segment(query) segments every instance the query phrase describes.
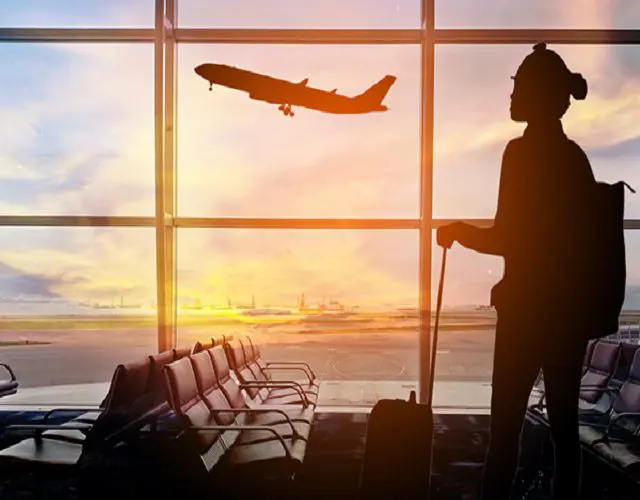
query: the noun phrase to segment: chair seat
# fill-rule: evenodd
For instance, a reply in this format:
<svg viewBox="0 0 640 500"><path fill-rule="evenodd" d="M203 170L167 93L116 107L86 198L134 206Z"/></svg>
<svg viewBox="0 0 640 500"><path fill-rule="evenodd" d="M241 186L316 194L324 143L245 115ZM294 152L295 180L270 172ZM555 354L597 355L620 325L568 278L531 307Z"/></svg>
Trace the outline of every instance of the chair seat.
<svg viewBox="0 0 640 500"><path fill-rule="evenodd" d="M582 444L589 447L593 446L595 442L601 440L605 434L606 426L584 425L580 425L579 430L580 440Z"/></svg>
<svg viewBox="0 0 640 500"><path fill-rule="evenodd" d="M232 466L263 463L272 461L279 462L283 460L288 460L280 441L274 438L268 441L246 444L240 444L241 436L235 444L225 458L228 460L228 465ZM296 464L301 464L305 454L307 443L304 439L298 439L294 441L290 439L284 439L285 443L291 452L291 457Z"/></svg>
<svg viewBox="0 0 640 500"><path fill-rule="evenodd" d="M22 461L43 463L61 465L75 465L78 461L82 453L82 445L62 440L43 438L39 443L32 437L0 451L0 457L3 457Z"/></svg>
<svg viewBox="0 0 640 500"><path fill-rule="evenodd" d="M254 431L243 431L238 439L235 443L240 445L267 441L274 439L275 437L271 431L252 430ZM268 426L284 438L291 440L293 437L293 431L290 424L286 422L270 425ZM300 438L308 440L312 426L308 423L298 422L292 422L294 427ZM250 425L258 425L251 421Z"/></svg>
<svg viewBox="0 0 640 500"><path fill-rule="evenodd" d="M294 422L305 422L311 424L314 420L314 410L310 408L297 407L293 407L281 410ZM280 413L272 412L260 413L254 415L252 422L256 425L270 425L276 423L283 422L285 419Z"/></svg>
<svg viewBox="0 0 640 500"><path fill-rule="evenodd" d="M71 420L61 425L59 429L53 429L45 431L41 434L51 439L58 439L71 442L79 443L81 444L86 438L86 432L90 430L92 426L91 424L84 422ZM69 426L78 427L84 427L86 430L72 429L64 429Z"/></svg>
<svg viewBox="0 0 640 500"><path fill-rule="evenodd" d="M2 380L0 383L0 396L10 395L16 393L18 388L18 381Z"/></svg>
<svg viewBox="0 0 640 500"><path fill-rule="evenodd" d="M594 448L602 457L624 469L640 469L640 442L627 440L623 442L611 441L607 443L601 442L596 444Z"/></svg>

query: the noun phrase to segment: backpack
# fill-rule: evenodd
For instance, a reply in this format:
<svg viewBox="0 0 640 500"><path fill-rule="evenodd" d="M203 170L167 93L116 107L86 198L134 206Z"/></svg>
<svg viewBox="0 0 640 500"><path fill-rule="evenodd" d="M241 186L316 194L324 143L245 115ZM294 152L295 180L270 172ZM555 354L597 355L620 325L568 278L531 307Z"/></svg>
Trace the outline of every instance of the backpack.
<svg viewBox="0 0 640 500"><path fill-rule="evenodd" d="M625 188L636 193L626 182L621 181L611 184L598 181L581 194L580 217L576 224L577 234L572 246L575 254L573 291L575 295L573 317L586 339L594 339L617 333L619 329L619 319L625 298L626 286L626 256L624 232L624 216Z"/></svg>

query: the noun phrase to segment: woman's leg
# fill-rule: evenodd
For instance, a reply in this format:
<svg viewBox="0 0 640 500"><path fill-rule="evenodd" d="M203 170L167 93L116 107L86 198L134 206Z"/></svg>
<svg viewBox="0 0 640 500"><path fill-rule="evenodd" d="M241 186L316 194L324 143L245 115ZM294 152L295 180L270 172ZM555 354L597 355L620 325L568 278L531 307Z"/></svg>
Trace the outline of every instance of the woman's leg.
<svg viewBox="0 0 640 500"><path fill-rule="evenodd" d="M512 487L518 463L520 446L520 436L527 405L534 380L540 369L539 350L535 343L528 340L527 331L517 329L517 322L499 320L497 325L493 368L491 410L491 433L484 474L482 493L482 500L508 500Z"/></svg>
<svg viewBox="0 0 640 500"><path fill-rule="evenodd" d="M579 396L583 362L586 349L586 341L582 343L559 342L547 351L543 365L548 412L552 438L554 445L554 499L561 500L574 500L579 498L581 470L581 450L579 434Z"/></svg>

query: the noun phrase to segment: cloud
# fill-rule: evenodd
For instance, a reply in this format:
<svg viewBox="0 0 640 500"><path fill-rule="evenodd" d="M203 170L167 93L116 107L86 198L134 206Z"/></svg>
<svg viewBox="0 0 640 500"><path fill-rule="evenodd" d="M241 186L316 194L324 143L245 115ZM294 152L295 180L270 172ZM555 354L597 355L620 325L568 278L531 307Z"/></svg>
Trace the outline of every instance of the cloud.
<svg viewBox="0 0 640 500"><path fill-rule="evenodd" d="M420 0L397 0L393 2L386 0L332 0L301 2L294 0L262 0L251 2L236 2L228 0L219 1L213 6L208 0L192 0L179 3L178 23L182 27L225 27L248 28L414 28L420 27Z"/></svg>
<svg viewBox="0 0 640 500"><path fill-rule="evenodd" d="M53 299L60 298L61 295L52 290L62 281L60 277L54 277L42 275L25 273L18 270L0 261L0 296L4 299L28 298Z"/></svg>
<svg viewBox="0 0 640 500"><path fill-rule="evenodd" d="M177 177L179 212L183 216L418 217L420 50L417 46L365 47L180 45L178 61L178 109ZM0 213L10 214L154 215L153 61L152 45L13 44L0 47L5 64L0 72L5 91L0 98L0 121L5 125L0 140ZM364 303L414 303L417 299L417 237L415 232L323 231L211 231L179 229L180 293L226 301L228 294L249 301L252 290L263 301L294 300L298 293ZM509 139L522 133L522 126L508 121L509 78L531 47L521 46L437 47L434 161L434 208L436 217L492 217L495 209L501 152ZM43 291L72 300L118 300L120 293L133 300L155 300L155 237L153 229L20 229L0 229L3 239L0 260L22 279L24 290ZM640 185L634 164L637 135L635 119L639 111L638 59L633 48L601 46L555 47L573 70L582 72L590 83L588 100L573 104L565 120L567 132L588 151L599 178L623 178ZM387 73L399 76L385 100L391 110L377 115L338 117L300 109L293 120L280 115L275 106L250 100L244 93L220 88L208 93L207 84L193 73L193 66L206 61L227 63L297 82L309 76L311 85L355 96ZM639 10L619 2L557 3L499 1L489 7L459 0L438 5L439 25L455 23L604 27L627 23ZM303 7L295 1L284 11L264 2L226 5L222 20L219 9L196 3L182 4L180 18L185 25L198 22L283 24L296 22L337 23L338 19L325 3ZM491 286L501 274L501 260L459 250L451 260L446 300L450 303L486 303ZM150 23L152 3L123 7L120 3L84 10L81 2L51 11L41 10L37 22L72 24L98 19L121 25ZM354 0L338 6L346 23L372 26L391 20L399 26L415 26L417 1L393 2L391 7ZM633 255L630 251L630 284L639 280ZM630 198L628 215L633 217L639 205ZM439 249L435 249L433 266L437 277Z"/></svg>

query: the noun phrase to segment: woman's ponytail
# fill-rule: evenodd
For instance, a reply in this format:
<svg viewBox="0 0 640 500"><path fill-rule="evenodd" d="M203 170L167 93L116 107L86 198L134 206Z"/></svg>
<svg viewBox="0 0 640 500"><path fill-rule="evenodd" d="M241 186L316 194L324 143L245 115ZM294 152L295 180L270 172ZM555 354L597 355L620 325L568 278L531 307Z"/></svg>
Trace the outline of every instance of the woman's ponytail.
<svg viewBox="0 0 640 500"><path fill-rule="evenodd" d="M585 99L588 91L588 87L587 82L584 78L580 73L571 73L569 83L569 90L571 95L574 99L581 100Z"/></svg>

